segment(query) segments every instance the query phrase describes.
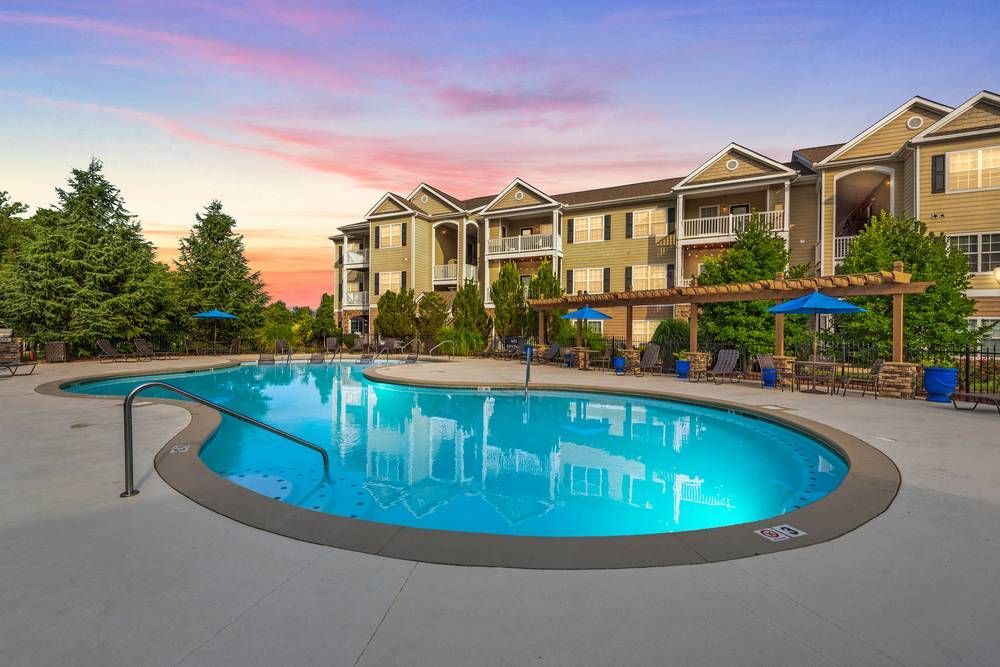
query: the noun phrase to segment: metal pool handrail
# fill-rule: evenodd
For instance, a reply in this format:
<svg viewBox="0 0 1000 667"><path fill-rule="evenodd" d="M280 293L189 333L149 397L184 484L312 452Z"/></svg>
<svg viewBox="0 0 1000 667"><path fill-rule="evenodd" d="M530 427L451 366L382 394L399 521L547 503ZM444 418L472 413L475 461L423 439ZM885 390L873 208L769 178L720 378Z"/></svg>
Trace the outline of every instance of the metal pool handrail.
<svg viewBox="0 0 1000 667"><path fill-rule="evenodd" d="M296 436L220 405L167 383L159 381L149 381L138 386L128 393L123 404L125 461L125 490L119 496L123 498L138 495L139 490L134 488L133 426L132 409L134 400L138 394L150 388L157 387L170 391L229 416L313 450L322 456L324 467L324 474L329 474L329 454L321 447Z"/></svg>
<svg viewBox="0 0 1000 667"><path fill-rule="evenodd" d="M430 355L437 349L445 345L453 345L453 341L449 340L445 340L435 345L428 350L427 354ZM450 359L454 354L449 354Z"/></svg>

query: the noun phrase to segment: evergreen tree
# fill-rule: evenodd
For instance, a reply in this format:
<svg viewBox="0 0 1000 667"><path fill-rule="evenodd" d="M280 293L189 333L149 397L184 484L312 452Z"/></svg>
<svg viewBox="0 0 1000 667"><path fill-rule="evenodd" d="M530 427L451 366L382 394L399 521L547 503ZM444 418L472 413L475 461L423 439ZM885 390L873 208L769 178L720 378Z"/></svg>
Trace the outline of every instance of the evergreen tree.
<svg viewBox="0 0 1000 667"><path fill-rule="evenodd" d="M527 319L527 307L524 291L519 272L514 262L508 262L501 267L498 278L490 287L490 298L494 305L494 325L499 336L522 335Z"/></svg>
<svg viewBox="0 0 1000 667"><path fill-rule="evenodd" d="M173 293L169 286L166 266L155 261L152 245L143 238L140 225L126 209L120 191L105 178L101 163L95 158L85 170L73 169L66 189L57 189L58 206L37 211L33 226L34 236L23 245L9 271L5 286L5 311L8 322L33 342L64 340L75 350L93 350L95 338L123 339L166 331L172 307L169 300Z"/></svg>
<svg viewBox="0 0 1000 667"><path fill-rule="evenodd" d="M907 346L917 348L933 347L953 348L975 343L982 333L969 329L966 319L975 315L975 302L964 295L969 286L969 265L966 257L957 247L950 247L944 235L929 233L925 224L911 217L897 217L883 211L880 216L874 217L852 242L838 273L859 273L891 270L894 261L902 261L906 272L912 273L912 281L932 281L936 283L924 294L905 295L904 304L904 340ZM879 344L887 349L891 342L892 320L892 300L888 297L851 298L853 303L868 309L867 313L834 317L835 330L842 336L853 341Z"/></svg>
<svg viewBox="0 0 1000 667"><path fill-rule="evenodd" d="M437 292L428 292L418 305L417 324L417 329L422 344L427 345L432 344L438 332L446 323L448 316L448 304Z"/></svg>
<svg viewBox="0 0 1000 667"><path fill-rule="evenodd" d="M292 327L291 342L294 347L305 347L312 343L314 338L314 316L311 308L303 306L293 308L292 313Z"/></svg>
<svg viewBox="0 0 1000 667"><path fill-rule="evenodd" d="M183 300L182 305L190 315L207 310L217 309L234 314L239 318L233 324L243 337L255 331L263 323L262 312L269 299L258 272L251 271L246 259L243 236L235 232L236 220L223 211L223 204L215 199L200 213L195 216L196 220L188 237L181 239L179 257L177 261L178 287Z"/></svg>
<svg viewBox="0 0 1000 667"><path fill-rule="evenodd" d="M492 330L492 322L485 308L482 296L479 287L474 281L466 280L458 290L452 304L453 328L478 333L484 341L489 338Z"/></svg>
<svg viewBox="0 0 1000 667"><path fill-rule="evenodd" d="M755 214L738 235L735 242L721 257L706 259L702 272L698 279L699 286L756 281L775 278L782 271L789 278L806 276L809 266L798 266L787 269L790 255L783 238L774 232ZM773 349L774 339L774 315L767 311L774 302L762 301L702 304L699 319L700 333L710 340L737 345L752 352ZM804 316L786 316L785 329L786 344L790 347L808 340Z"/></svg>
<svg viewBox="0 0 1000 667"><path fill-rule="evenodd" d="M529 299L550 298L562 297L563 291L558 278L554 272L551 262L546 259L540 264L536 273L531 279L529 286ZM566 320L561 320L561 316L565 314L566 310L551 310L543 312L546 319L546 331L550 339L554 339L560 331L561 324ZM529 331L534 332L538 330L538 312L531 310L529 314Z"/></svg>
<svg viewBox="0 0 1000 667"><path fill-rule="evenodd" d="M325 293L321 297L320 303L315 313L313 328L314 337L321 342L325 341L325 337L335 336L341 333L336 321L335 307L333 295Z"/></svg>
<svg viewBox="0 0 1000 667"><path fill-rule="evenodd" d="M273 349L276 339L291 340L293 332L294 316L283 301L279 300L264 307L261 315L262 323L257 333L259 343L262 349L267 350Z"/></svg>
<svg viewBox="0 0 1000 667"><path fill-rule="evenodd" d="M399 293L388 291L381 295L378 304L378 312L375 322L375 330L381 337L410 338L416 334L416 304L413 289L402 289Z"/></svg>
<svg viewBox="0 0 1000 667"><path fill-rule="evenodd" d="M28 210L28 206L19 202L10 199L9 194L5 191L0 191L0 265L7 264L13 261L17 252L31 237L31 220L21 216Z"/></svg>

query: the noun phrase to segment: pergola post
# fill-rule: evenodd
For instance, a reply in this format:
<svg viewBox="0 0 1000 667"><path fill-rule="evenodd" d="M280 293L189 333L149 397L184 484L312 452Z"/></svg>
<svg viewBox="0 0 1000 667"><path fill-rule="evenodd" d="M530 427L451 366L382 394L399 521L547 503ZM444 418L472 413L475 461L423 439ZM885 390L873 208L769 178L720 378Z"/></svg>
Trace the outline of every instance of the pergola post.
<svg viewBox="0 0 1000 667"><path fill-rule="evenodd" d="M632 347L633 331L633 306L630 304L626 306L626 321L625 346L628 350Z"/></svg>
<svg viewBox="0 0 1000 667"><path fill-rule="evenodd" d="M545 344L546 340L546 311L540 310L535 310L538 318L538 338L539 344Z"/></svg>
<svg viewBox="0 0 1000 667"><path fill-rule="evenodd" d="M689 325L689 352L697 352L698 342L698 317L699 305L695 303L690 304Z"/></svg>
<svg viewBox="0 0 1000 667"><path fill-rule="evenodd" d="M892 362L903 362L904 356L903 352L904 348L903 328L904 322L904 295L900 293L898 294L893 294L892 323Z"/></svg>
<svg viewBox="0 0 1000 667"><path fill-rule="evenodd" d="M784 356L784 331L785 317L783 313L779 313L775 315L775 331L774 354L777 356ZM780 300L775 303L781 304Z"/></svg>

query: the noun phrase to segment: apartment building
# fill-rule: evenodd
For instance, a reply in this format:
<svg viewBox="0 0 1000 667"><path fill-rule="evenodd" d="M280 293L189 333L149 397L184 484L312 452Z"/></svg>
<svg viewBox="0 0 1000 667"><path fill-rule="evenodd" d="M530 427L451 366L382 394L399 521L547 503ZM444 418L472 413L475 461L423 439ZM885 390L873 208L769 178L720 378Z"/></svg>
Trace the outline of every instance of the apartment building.
<svg viewBox="0 0 1000 667"><path fill-rule="evenodd" d="M337 245L335 287L338 315L345 329L367 333L377 314L378 298L387 291L410 287L419 293L437 291L450 300L461 281L471 280L480 285L489 308L489 287L504 263L514 262L526 284L542 261L551 261L566 291L602 292L659 288L687 284L696 279L706 258L724 253L753 214L759 215L788 243L792 264L809 264L817 275L833 274L853 239L880 210L920 217L932 231L947 234L968 256L973 277L969 296L977 300L976 324L993 323L1000 339L1000 96L985 90L955 108L917 95L846 142L796 149L786 162L731 142L686 176L552 195L517 177L495 194L463 200L423 182L405 196L389 192L382 196L359 222L343 226L331 239ZM635 307L632 331L637 340L646 340L661 318L684 315L684 307ZM604 335L625 335L624 308L609 310L612 319L601 324Z"/></svg>

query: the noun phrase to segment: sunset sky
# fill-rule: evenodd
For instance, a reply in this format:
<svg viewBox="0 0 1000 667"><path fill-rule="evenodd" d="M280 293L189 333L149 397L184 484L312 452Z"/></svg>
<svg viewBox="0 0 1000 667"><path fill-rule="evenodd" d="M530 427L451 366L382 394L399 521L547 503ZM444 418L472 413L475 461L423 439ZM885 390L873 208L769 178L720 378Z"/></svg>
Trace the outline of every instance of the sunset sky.
<svg viewBox="0 0 1000 667"><path fill-rule="evenodd" d="M999 5L995 3L849 2L767 2L751 8L739 2L628 3L560 2L343 3L291 0L149 2L142 0L1 1L0 6L0 189L33 206L49 205L71 169L98 157L165 260L171 258L197 211L215 197L238 219L252 265L262 272L271 295L294 305L317 305L321 292L332 291L332 245L327 239L342 224L357 221L386 189L406 194L422 180L462 198L494 193L517 175L551 193L682 175L732 140L785 160L792 148L844 141L916 93L955 106L983 88L1000 89Z"/></svg>

